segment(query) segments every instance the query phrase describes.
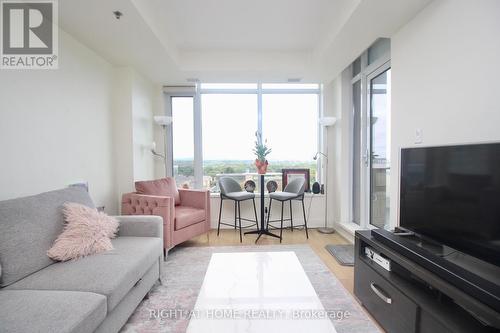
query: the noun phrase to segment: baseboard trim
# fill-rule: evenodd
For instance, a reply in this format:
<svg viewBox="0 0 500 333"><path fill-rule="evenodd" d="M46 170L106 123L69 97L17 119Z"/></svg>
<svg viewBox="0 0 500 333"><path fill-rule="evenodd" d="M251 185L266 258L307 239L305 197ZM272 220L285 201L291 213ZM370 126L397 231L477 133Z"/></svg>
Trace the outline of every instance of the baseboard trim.
<svg viewBox="0 0 500 333"><path fill-rule="evenodd" d="M350 242L350 243L354 243L354 232L346 227L339 223L334 223L334 227L335 229L338 233L340 235Z"/></svg>

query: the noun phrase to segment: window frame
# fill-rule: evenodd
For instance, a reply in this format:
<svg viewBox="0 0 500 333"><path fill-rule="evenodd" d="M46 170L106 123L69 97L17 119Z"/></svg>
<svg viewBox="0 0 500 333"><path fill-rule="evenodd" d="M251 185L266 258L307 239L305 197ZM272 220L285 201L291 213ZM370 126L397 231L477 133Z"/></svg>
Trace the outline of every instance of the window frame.
<svg viewBox="0 0 500 333"><path fill-rule="evenodd" d="M253 94L257 95L257 133L262 137L263 133L262 131L263 111L262 96L265 94L316 94L318 99L317 122L317 151L323 151L323 138L324 132L322 126L319 125L319 120L323 113L323 85L318 83L316 88L309 88L299 89L295 88L285 89L264 89L262 85L268 83L257 83L256 89L241 88L222 89L220 88L203 88L203 83L198 82L195 86L194 92L164 92L165 102L165 114L172 117L172 97L194 97L194 105L193 116L194 122L193 126L194 132L194 166L195 188L202 188L203 180L203 152L202 125L203 123L201 105L201 94ZM175 125L175 118L170 126L167 127L167 171L169 176L173 176L173 141L172 130ZM317 165L317 177L319 182L324 182L324 174L318 158Z"/></svg>
<svg viewBox="0 0 500 333"><path fill-rule="evenodd" d="M193 141L194 161L193 159L194 168L195 188L201 188L203 174L203 170L201 166L201 178L200 175L200 161L202 164L203 160L201 142L202 144L200 101L198 90L191 92L187 91L185 92L164 92L165 110L166 115L172 117L172 99L175 98L189 97L193 98L193 134L194 136ZM173 177L174 169L174 162L173 133L173 129L175 125L174 121L167 126L167 175Z"/></svg>

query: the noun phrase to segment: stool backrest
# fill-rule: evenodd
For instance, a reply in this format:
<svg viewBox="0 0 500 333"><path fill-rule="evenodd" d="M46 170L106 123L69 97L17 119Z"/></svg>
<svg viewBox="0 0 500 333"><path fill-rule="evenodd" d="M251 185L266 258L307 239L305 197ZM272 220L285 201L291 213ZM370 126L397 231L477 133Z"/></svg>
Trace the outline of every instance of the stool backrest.
<svg viewBox="0 0 500 333"><path fill-rule="evenodd" d="M225 194L234 192L238 192L242 191L242 189L239 183L235 180L229 177L221 177L219 180L219 185L221 193L221 194Z"/></svg>
<svg viewBox="0 0 500 333"><path fill-rule="evenodd" d="M305 190L305 179L303 178L295 178L287 184L283 191L285 192L297 194L298 196L304 194Z"/></svg>

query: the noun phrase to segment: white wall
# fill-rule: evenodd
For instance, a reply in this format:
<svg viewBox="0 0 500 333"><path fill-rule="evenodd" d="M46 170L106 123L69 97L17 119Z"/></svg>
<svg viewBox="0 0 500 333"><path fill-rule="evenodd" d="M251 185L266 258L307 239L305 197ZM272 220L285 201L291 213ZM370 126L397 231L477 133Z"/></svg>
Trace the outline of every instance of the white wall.
<svg viewBox="0 0 500 333"><path fill-rule="evenodd" d="M329 195L328 200L328 217L329 225L333 225L337 231L347 238L352 240L352 235L343 228L346 222L350 222L351 197L350 182L352 161L350 146L352 143L350 134L351 122L351 103L350 105L352 87L350 83L350 70L346 69L336 79L329 83L324 85L324 108L325 116L335 116L337 120L334 126L327 129L326 136L326 141L327 152L329 159L328 182Z"/></svg>
<svg viewBox="0 0 500 333"><path fill-rule="evenodd" d="M330 226L336 221L340 221L341 210L340 209L340 196L341 191L339 182L340 178L339 172L340 166L341 143L338 136L340 132L341 122L342 121L340 111L340 88L338 84L338 80L335 80L323 86L324 109L323 112L325 117L335 117L338 119L333 127L325 128L323 142L328 159L327 181L326 188L329 196L328 209L328 223Z"/></svg>
<svg viewBox="0 0 500 333"><path fill-rule="evenodd" d="M154 157L151 152L151 145L154 139L153 126L153 119L155 103L155 94L161 94L161 87L155 85L144 77L135 72L132 88L132 112L133 134L133 153L134 175L134 180L154 179Z"/></svg>
<svg viewBox="0 0 500 333"><path fill-rule="evenodd" d="M154 179L155 175L154 157L151 152L151 144L154 140L153 121L153 115L157 113L158 104L157 100L162 93L160 85L155 84L129 67L119 67L114 70L113 110L114 120L115 159L116 167L115 177L118 196L116 200L120 203L122 194L134 191L134 181Z"/></svg>
<svg viewBox="0 0 500 333"><path fill-rule="evenodd" d="M433 145L500 140L500 110L498 81L500 77L500 1L494 0L471 1L467 0L440 0L432 3L392 37L392 156L397 157L401 146L414 146L416 128L423 129L423 145ZM391 223L395 226L397 219L398 185L396 181L391 181ZM398 159L392 158L393 179L397 179Z"/></svg>
<svg viewBox="0 0 500 333"><path fill-rule="evenodd" d="M133 133L132 102L132 69L128 68L115 68L114 73L113 100L113 122L114 142L115 148L114 152L115 170L114 174L117 194L115 200L119 208L121 200L120 194L130 192L134 190L134 186L133 182L134 176Z"/></svg>
<svg viewBox="0 0 500 333"><path fill-rule="evenodd" d="M64 187L71 183L82 181L89 182L91 196L97 205L105 205L108 212L115 212L117 208L113 172L112 119L111 107L112 69L110 64L68 35L63 31L59 31L59 70L0 70L0 200L29 195Z"/></svg>
<svg viewBox="0 0 500 333"><path fill-rule="evenodd" d="M0 200L29 195L64 187L74 182L88 182L91 195L97 205L104 205L108 213L118 213L122 193L133 191L135 180L154 178L154 162L150 147L153 137L153 115L158 105L157 99L161 92L161 86L155 84L130 68L116 68L60 29L59 36L59 70L48 70L0 71Z"/></svg>
<svg viewBox="0 0 500 333"><path fill-rule="evenodd" d="M165 131L158 125L154 124L153 129L154 140L156 143L157 148L156 149L159 154L164 154L164 141ZM154 116L166 116L166 97L163 91L155 98ZM156 156L153 160L155 178L162 178L166 176L166 171L164 162L163 158Z"/></svg>

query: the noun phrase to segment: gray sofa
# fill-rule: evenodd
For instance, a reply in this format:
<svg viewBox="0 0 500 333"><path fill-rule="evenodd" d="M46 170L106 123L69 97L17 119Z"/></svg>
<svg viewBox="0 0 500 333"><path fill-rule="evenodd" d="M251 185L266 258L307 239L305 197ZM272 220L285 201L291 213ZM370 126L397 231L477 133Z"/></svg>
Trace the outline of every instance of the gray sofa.
<svg viewBox="0 0 500 333"><path fill-rule="evenodd" d="M114 250L74 261L64 262L54 262L45 254L63 228L62 205L66 202L74 202L94 207L91 199L84 189L75 187L44 193L38 195L0 202L0 333L61 332L85 333L90 332L118 332L141 301L159 278L163 252L162 236L163 228L162 218L155 216L124 216L117 217L120 222L118 237L112 240Z"/></svg>

